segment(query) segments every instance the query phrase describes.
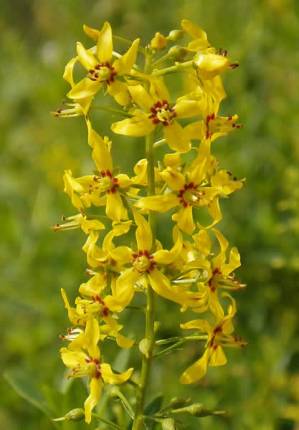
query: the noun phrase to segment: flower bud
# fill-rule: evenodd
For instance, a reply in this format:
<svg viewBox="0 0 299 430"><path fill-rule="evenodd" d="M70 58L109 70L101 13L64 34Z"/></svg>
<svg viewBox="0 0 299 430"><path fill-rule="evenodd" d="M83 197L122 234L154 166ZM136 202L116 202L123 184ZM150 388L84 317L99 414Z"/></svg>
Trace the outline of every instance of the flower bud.
<svg viewBox="0 0 299 430"><path fill-rule="evenodd" d="M171 56L172 57L174 61L183 61L188 53L188 51L186 48L176 45L172 47L171 47L168 52L169 56Z"/></svg>
<svg viewBox="0 0 299 430"><path fill-rule="evenodd" d="M163 49L167 44L167 40L165 36L162 34L158 32L156 32L154 38L151 40L150 45L151 48L159 50Z"/></svg>
<svg viewBox="0 0 299 430"><path fill-rule="evenodd" d="M83 420L85 416L84 411L82 408L77 408L70 410L65 416L58 418L52 420L56 422L61 421L79 421Z"/></svg>
<svg viewBox="0 0 299 430"><path fill-rule="evenodd" d="M184 32L185 31L176 29L171 31L170 32L167 37L167 40L175 42L176 41L180 39L184 36Z"/></svg>

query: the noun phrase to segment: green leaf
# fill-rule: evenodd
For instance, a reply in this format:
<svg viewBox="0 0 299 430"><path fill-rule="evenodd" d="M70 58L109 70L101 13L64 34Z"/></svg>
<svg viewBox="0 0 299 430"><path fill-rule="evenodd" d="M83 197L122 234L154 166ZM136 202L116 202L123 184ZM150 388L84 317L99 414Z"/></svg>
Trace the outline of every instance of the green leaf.
<svg viewBox="0 0 299 430"><path fill-rule="evenodd" d="M164 398L162 394L159 394L151 400L148 404L145 409L145 415L151 416L152 415L153 415L161 409L163 402L163 398Z"/></svg>
<svg viewBox="0 0 299 430"><path fill-rule="evenodd" d="M42 412L48 417L52 420L52 413L48 406L44 396L40 390L36 386L32 381L32 378L20 371L8 371L4 373L4 378L8 383L15 391L18 395L24 399L29 403ZM51 420L52 425L57 428L57 424Z"/></svg>

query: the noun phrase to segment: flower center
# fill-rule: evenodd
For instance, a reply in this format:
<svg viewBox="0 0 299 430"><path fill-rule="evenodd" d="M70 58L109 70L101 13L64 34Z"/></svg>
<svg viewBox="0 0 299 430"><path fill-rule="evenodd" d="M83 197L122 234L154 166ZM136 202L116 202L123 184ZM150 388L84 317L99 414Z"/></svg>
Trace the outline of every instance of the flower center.
<svg viewBox="0 0 299 430"><path fill-rule="evenodd" d="M99 379L101 376L101 372L100 363L99 359L95 358L91 358L89 357L85 359L86 363L89 365L90 369L89 371L91 376L97 378L95 379Z"/></svg>
<svg viewBox="0 0 299 430"><path fill-rule="evenodd" d="M218 133L227 133L233 128L237 128L237 129L242 127L241 124L236 123L237 119L237 115L225 117L217 116L213 113L209 115L207 115L205 123L206 127L206 139L207 139L211 138L213 134Z"/></svg>
<svg viewBox="0 0 299 430"><path fill-rule="evenodd" d="M150 255L148 251L144 250L145 251L139 251L138 253L134 253L133 256L133 266L138 272L143 273L147 272L148 274L154 268L156 263L155 262L152 255Z"/></svg>
<svg viewBox="0 0 299 430"><path fill-rule="evenodd" d="M156 124L161 123L165 126L167 126L171 124L176 116L176 112L175 112L174 108L170 107L169 103L165 100L163 100L155 103L151 108L151 113L149 117L150 118L151 118L153 123Z"/></svg>
<svg viewBox="0 0 299 430"><path fill-rule="evenodd" d="M94 68L89 70L88 75L89 79L93 81L106 82L107 84L111 84L115 79L115 75L116 77L117 73L115 69L109 62L104 62L106 63L101 63L97 64Z"/></svg>
<svg viewBox="0 0 299 430"><path fill-rule="evenodd" d="M212 275L208 282L208 285L212 292L215 292L217 287L217 282L219 278L220 274L221 276L221 271L217 268L215 268L212 273Z"/></svg>
<svg viewBox="0 0 299 430"><path fill-rule="evenodd" d="M197 189L199 187L192 182L188 183L186 183L183 188L179 190L178 195L180 202L183 206L184 207L188 207L189 205L198 204L200 200L201 197L205 194L204 191L200 191Z"/></svg>
<svg viewBox="0 0 299 430"><path fill-rule="evenodd" d="M115 193L117 190L119 186L118 181L118 179L113 176L110 170L104 170L100 172L100 176L95 176L93 180L99 183L101 191L104 192L111 193Z"/></svg>

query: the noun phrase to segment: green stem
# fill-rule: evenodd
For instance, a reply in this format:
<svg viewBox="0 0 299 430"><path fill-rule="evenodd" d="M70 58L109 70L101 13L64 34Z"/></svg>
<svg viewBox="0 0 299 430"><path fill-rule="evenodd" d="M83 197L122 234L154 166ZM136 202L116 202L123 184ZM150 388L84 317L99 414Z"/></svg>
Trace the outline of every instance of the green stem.
<svg viewBox="0 0 299 430"><path fill-rule="evenodd" d="M107 106L93 105L92 108L94 110L99 110L120 115L127 117L131 117L132 115L127 112L124 111L119 109L111 108Z"/></svg>
<svg viewBox="0 0 299 430"><path fill-rule="evenodd" d="M142 363L140 383L136 401L135 417L132 430L140 430L144 428L143 423L143 414L145 403L146 392L149 384L149 380L155 342L154 317L155 299L154 292L150 286L147 287L147 301L145 321L145 338L148 342L147 349L147 353L142 356ZM152 134L146 137L146 153L148 164L148 195L155 195L155 176L154 165L153 136ZM153 238L153 245L155 242L155 222L153 214L151 212L148 219L152 230Z"/></svg>
<svg viewBox="0 0 299 430"><path fill-rule="evenodd" d="M92 413L92 416L96 418L98 420L110 426L110 428L112 428L116 430L122 430L122 428L118 425L114 423L109 420L103 418L97 414L96 413Z"/></svg>
<svg viewBox="0 0 299 430"><path fill-rule="evenodd" d="M177 63L173 66L168 67L163 69L155 70L153 71L153 75L156 76L160 76L172 73L175 73L186 69L192 67L194 63L193 60L188 61L183 63Z"/></svg>

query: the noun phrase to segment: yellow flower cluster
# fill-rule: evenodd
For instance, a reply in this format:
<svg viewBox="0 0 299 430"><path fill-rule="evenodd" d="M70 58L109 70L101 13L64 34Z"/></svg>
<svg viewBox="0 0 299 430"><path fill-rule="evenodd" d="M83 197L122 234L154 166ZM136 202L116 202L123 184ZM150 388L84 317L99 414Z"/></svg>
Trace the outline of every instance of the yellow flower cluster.
<svg viewBox="0 0 299 430"><path fill-rule="evenodd" d="M240 347L245 343L234 334L233 319L236 313L236 303L229 293L244 287L234 276L234 270L240 266L240 257L236 248L230 248L227 240L215 226L222 218L220 200L242 187L243 181L236 178L228 171L221 168L211 149L215 140L239 127L237 115L222 116L218 114L221 101L226 97L220 74L237 66L228 59L227 53L211 46L204 31L188 20L182 20L181 29L171 31L167 37L158 32L145 48L139 47L139 38L132 42L126 52L121 54L114 49L113 42L120 39L113 36L110 24L106 21L100 30L84 26L84 31L96 44L88 49L77 42L77 56L71 59L65 67L64 78L71 86L67 96L72 102L54 113L60 117L83 116L86 122L87 139L95 166L94 173L75 178L70 170L66 170L64 176L64 188L77 212L55 227L56 230L81 229L87 237L83 249L86 255L90 279L81 285L73 307L69 302L66 293L62 291L64 303L73 326L63 338L71 343L61 349L62 361L71 370L70 377L89 377L90 394L85 402L85 420L90 423L93 409L99 400L103 383L118 384L126 382L131 376L133 369L116 374L108 364L101 361L101 345L107 337L114 339L120 348L130 348L134 342L120 333L123 327L118 322L118 314L130 305L135 295L151 290L153 294L177 303L182 311L190 309L195 313L203 314L204 318L182 323L181 328L201 335L205 342L203 355L180 376L182 384L194 383L204 376L209 366L220 366L226 363L225 347ZM132 176L115 170L111 153L112 145L110 138L101 136L93 127L92 113L94 98L110 94L118 110L125 118L113 123L110 128L114 134L146 138L146 156L137 162ZM167 215L172 229L172 247L166 250L155 234L160 212ZM181 94L173 95L167 87L168 75L178 73L183 88ZM164 151L161 161L156 159L156 147ZM82 79L75 81L75 68L80 69ZM153 345L153 338L146 340Z"/></svg>

